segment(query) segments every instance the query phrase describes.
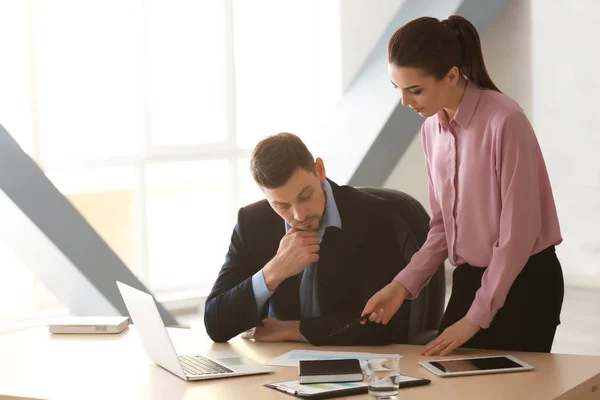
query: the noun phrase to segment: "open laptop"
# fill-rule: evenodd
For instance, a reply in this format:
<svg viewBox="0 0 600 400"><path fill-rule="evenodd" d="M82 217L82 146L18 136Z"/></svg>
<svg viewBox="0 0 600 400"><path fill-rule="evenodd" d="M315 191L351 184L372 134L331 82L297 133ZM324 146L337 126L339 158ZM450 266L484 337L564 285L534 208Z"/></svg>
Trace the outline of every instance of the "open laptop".
<svg viewBox="0 0 600 400"><path fill-rule="evenodd" d="M152 296L149 294L117 281L117 285L144 347L150 359L161 367L183 379L189 381L268 373L274 372L273 369L242 356L235 354L226 358L211 358L200 355L178 355L175 349Z"/></svg>

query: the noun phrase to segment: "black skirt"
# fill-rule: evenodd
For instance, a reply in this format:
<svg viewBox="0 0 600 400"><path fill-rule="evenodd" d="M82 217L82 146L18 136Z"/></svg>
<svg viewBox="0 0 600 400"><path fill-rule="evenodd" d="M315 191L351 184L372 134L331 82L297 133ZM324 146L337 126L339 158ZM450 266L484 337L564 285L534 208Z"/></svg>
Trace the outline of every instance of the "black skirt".
<svg viewBox="0 0 600 400"><path fill-rule="evenodd" d="M550 352L557 327L560 323L560 315L564 294L564 283L561 265L556 255L554 245L530 257L523 270L517 277L510 289L503 307L498 311L489 328L481 330L461 347L469 348L521 351ZM481 286L481 280L486 268L464 264L456 267L453 273L452 293L440 325L439 332L465 317L473 302L477 291Z"/></svg>

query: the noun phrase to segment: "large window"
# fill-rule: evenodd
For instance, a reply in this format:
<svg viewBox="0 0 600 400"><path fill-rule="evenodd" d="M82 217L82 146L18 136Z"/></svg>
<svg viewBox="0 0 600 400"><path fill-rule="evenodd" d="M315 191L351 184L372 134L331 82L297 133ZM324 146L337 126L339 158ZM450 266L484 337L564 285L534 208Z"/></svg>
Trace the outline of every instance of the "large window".
<svg viewBox="0 0 600 400"><path fill-rule="evenodd" d="M224 259L238 207L262 198L247 172L251 148L264 136L282 131L298 132L310 147L317 127L334 107L341 93L341 73L330 65L339 64L339 16L336 9L321 7L318 0L304 1L256 0L52 0L0 1L0 75L0 122L137 276L159 296L200 296L210 288ZM0 318L34 314L58 306L18 257L0 243L0 262L3 278L0 287Z"/></svg>

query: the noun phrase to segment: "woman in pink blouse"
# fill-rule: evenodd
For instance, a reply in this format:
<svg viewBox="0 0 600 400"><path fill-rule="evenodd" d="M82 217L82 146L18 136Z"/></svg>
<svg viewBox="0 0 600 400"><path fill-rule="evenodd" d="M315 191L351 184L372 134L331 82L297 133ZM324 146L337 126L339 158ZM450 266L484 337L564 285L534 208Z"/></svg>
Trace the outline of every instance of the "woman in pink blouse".
<svg viewBox="0 0 600 400"><path fill-rule="evenodd" d="M459 346L489 349L550 352L562 306L564 287L562 269L553 247L562 241L553 195L542 153L532 127L520 106L497 88L490 78L484 64L478 33L471 23L459 16L452 16L443 21L425 17L411 21L393 34L388 43L388 65L392 83L400 91L403 105L409 107L426 119L422 126L421 133L429 181L429 198L432 214L427 241L394 280L370 299L364 308L363 315L370 314L369 321L386 324L406 299L415 298L446 257L454 265L452 294L441 323L438 337L425 348L424 355L446 355Z"/></svg>

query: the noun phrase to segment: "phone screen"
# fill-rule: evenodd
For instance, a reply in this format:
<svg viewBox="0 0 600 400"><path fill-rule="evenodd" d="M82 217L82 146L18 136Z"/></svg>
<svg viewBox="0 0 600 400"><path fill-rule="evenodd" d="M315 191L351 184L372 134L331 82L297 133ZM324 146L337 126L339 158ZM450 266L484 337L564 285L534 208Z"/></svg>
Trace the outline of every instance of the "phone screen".
<svg viewBox="0 0 600 400"><path fill-rule="evenodd" d="M432 365L444 372L458 372L477 371L501 369L516 368L521 368L521 365L506 357L499 356L497 357L492 357L473 359L438 361L431 362Z"/></svg>

